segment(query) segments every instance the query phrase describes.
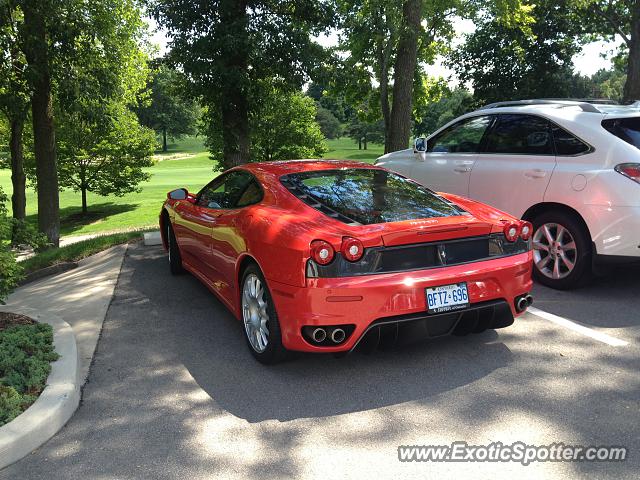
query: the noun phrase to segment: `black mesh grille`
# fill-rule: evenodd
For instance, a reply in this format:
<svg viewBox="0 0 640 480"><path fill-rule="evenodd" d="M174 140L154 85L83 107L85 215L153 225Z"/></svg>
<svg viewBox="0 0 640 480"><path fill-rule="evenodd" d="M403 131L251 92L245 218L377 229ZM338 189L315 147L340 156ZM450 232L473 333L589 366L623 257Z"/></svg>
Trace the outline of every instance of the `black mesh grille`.
<svg viewBox="0 0 640 480"><path fill-rule="evenodd" d="M327 278L366 275L428 269L456 265L513 255L526 252L530 248L529 243L520 239L512 243L505 240L503 235L492 235L431 243L417 244L393 247L378 247L366 249L362 259L356 262L348 262L338 251L332 263L323 266L316 264L313 260L309 260L307 266L307 276L311 278Z"/></svg>

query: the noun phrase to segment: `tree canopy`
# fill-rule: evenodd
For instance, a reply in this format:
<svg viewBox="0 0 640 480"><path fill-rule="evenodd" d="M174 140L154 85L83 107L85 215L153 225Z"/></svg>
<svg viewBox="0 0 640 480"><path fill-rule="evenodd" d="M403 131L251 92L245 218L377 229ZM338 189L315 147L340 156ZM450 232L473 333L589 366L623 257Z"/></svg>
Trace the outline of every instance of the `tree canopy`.
<svg viewBox="0 0 640 480"><path fill-rule="evenodd" d="M205 119L217 119L222 136L222 165L229 167L249 161L251 154L250 116L256 111L258 94L252 91L263 80L278 79L283 88L298 89L308 80L309 74L322 58L323 50L310 36L321 33L332 22L331 1L275 0L247 1L215 0L208 2L177 2L170 0L152 0L151 12L171 37L169 59L183 70L194 93L199 96L209 112ZM205 130L212 131L210 124Z"/></svg>
<svg viewBox="0 0 640 480"><path fill-rule="evenodd" d="M194 135L197 131L197 123L200 117L200 108L196 101L187 98L184 94L184 80L181 74L174 69L161 62L153 70L147 89L149 98L135 110L142 124L154 130L162 137L162 150L167 152L167 138L179 139L186 135Z"/></svg>

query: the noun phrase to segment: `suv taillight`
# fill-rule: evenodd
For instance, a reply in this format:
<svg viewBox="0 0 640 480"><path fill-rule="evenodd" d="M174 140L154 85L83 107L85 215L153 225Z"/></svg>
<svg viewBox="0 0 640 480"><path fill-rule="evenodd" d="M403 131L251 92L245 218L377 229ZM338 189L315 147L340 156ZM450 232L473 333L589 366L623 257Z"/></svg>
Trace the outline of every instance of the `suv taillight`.
<svg viewBox="0 0 640 480"><path fill-rule="evenodd" d="M631 179L640 184L640 163L623 163L625 164L620 164L615 167L615 171Z"/></svg>

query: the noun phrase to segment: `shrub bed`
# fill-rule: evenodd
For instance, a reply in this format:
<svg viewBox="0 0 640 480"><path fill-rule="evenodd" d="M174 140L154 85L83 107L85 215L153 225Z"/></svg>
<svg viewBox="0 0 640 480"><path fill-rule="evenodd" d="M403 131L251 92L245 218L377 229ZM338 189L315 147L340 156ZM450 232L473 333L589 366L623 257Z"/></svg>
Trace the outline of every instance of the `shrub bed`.
<svg viewBox="0 0 640 480"><path fill-rule="evenodd" d="M45 387L47 378L51 370L50 362L57 360L58 356L53 347L53 331L50 325L36 322L22 315L0 312L0 426L8 423L29 407L37 398Z"/></svg>

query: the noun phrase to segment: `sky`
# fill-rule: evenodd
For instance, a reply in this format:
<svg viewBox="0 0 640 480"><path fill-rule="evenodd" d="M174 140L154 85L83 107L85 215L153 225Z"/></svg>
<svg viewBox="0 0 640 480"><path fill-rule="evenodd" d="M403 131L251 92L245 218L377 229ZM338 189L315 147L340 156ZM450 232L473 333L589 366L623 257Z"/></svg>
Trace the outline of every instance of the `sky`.
<svg viewBox="0 0 640 480"><path fill-rule="evenodd" d="M603 58L601 54L612 52L621 41L617 43L613 42L596 42L590 43L584 46L581 53L577 54L573 59L576 71L581 74L587 76L591 76L599 70L611 67L611 61L607 58ZM433 65L427 67L428 74L436 77L441 76L449 81L452 86L457 85L457 79L452 71L445 66L443 58L438 57ZM153 19L147 19L152 33L151 42L158 46L160 55L167 51L167 45L168 41L165 32L157 28L157 25ZM454 22L457 37L454 43L461 43L463 39L462 35L466 33L472 33L474 30L474 25L471 20L459 19ZM318 43L326 47L333 46L337 43L337 34L334 32L328 35L323 35L317 38Z"/></svg>

